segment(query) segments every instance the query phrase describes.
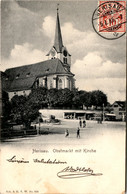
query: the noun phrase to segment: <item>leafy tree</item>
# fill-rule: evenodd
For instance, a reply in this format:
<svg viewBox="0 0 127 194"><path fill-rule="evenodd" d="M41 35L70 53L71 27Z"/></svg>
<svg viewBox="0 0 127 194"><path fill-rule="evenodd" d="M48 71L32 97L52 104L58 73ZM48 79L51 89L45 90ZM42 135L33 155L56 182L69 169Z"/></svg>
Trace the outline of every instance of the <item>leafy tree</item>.
<svg viewBox="0 0 127 194"><path fill-rule="evenodd" d="M12 121L17 122L15 123L19 124L23 123L27 130L28 128L29 130L31 122L35 119L36 119L39 114L38 109L38 107L35 107L34 104L31 103L31 98L27 97L20 95L22 96L16 96L18 95L14 96L11 100L11 117Z"/></svg>
<svg viewBox="0 0 127 194"><path fill-rule="evenodd" d="M94 91L87 92L82 90L79 91L76 91L74 92L73 103L75 107L79 107L80 105L80 107L84 105L87 109L93 105L97 107L97 106L101 106L102 107L104 103L105 107L107 104L107 97L103 92L98 90Z"/></svg>
<svg viewBox="0 0 127 194"><path fill-rule="evenodd" d="M56 89L52 88L53 89L49 89L47 93L47 98L49 107L62 107L60 108L67 107L71 107L72 103L73 92L66 88L64 89L58 89L60 90Z"/></svg>
<svg viewBox="0 0 127 194"><path fill-rule="evenodd" d="M72 104L73 92L71 91L67 88L63 89L58 90L58 103L59 107L63 107L61 108L66 107L67 108L68 107L72 107Z"/></svg>
<svg viewBox="0 0 127 194"><path fill-rule="evenodd" d="M102 107L104 103L104 106L108 105L107 104L107 98L106 93L105 95L102 91L98 90L95 90L97 91L92 91L91 94L91 105L93 105L97 107L97 106L101 106Z"/></svg>
<svg viewBox="0 0 127 194"><path fill-rule="evenodd" d="M39 109L46 107L47 107L48 102L47 97L47 90L48 92L47 88L43 87L38 87L40 88L33 89L29 95L28 98L30 103L32 103L32 106Z"/></svg>
<svg viewBox="0 0 127 194"><path fill-rule="evenodd" d="M90 96L89 92L83 91L80 93L80 101L83 107L84 104L87 108L90 106Z"/></svg>
<svg viewBox="0 0 127 194"><path fill-rule="evenodd" d="M81 92L77 90L73 90L73 94L72 103L74 108L80 108L83 104L81 100L81 97L83 94L82 90Z"/></svg>
<svg viewBox="0 0 127 194"><path fill-rule="evenodd" d="M28 99L24 105L24 106L21 112L20 111L21 117L21 119L23 123L27 130L28 128L29 130L32 121L36 119L39 115L39 108L38 107L34 107L36 106L30 103L32 102Z"/></svg>
<svg viewBox="0 0 127 194"><path fill-rule="evenodd" d="M1 127L4 128L7 126L7 121L10 119L11 105L9 101L8 93L4 91L2 91L2 119L1 117L2 121L1 119L2 123Z"/></svg>
<svg viewBox="0 0 127 194"><path fill-rule="evenodd" d="M52 88L53 89L49 89L47 92L47 98L48 106L51 107L57 107L58 105L59 98L58 95L58 89Z"/></svg>

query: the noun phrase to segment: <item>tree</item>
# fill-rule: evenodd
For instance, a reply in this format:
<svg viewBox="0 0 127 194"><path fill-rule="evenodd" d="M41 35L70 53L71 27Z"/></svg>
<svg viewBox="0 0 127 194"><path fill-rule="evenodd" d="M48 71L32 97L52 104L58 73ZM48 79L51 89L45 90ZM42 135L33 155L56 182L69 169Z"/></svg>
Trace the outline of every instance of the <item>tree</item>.
<svg viewBox="0 0 127 194"><path fill-rule="evenodd" d="M47 94L47 90L48 92L47 88L43 87L38 87L40 88L33 89L29 95L28 98L30 103L32 103L32 106L36 108L41 109L48 106L47 103L48 105Z"/></svg>
<svg viewBox="0 0 127 194"><path fill-rule="evenodd" d="M85 108L86 106L88 110L88 108L91 104L91 102L90 93L85 91L82 91L80 94L80 101L83 107L84 104Z"/></svg>
<svg viewBox="0 0 127 194"><path fill-rule="evenodd" d="M105 94L101 91L98 90L94 91L87 92L82 90L78 91L76 91L78 90L74 91L73 104L76 107L80 107L84 105L87 109L93 105L97 107L98 106L102 107L104 103L104 106L108 105L107 104L107 98L106 94Z"/></svg>
<svg viewBox="0 0 127 194"><path fill-rule="evenodd" d="M58 105L59 98L58 95L58 89L52 88L53 89L49 89L47 92L47 98L48 106L51 107L57 107Z"/></svg>
<svg viewBox="0 0 127 194"><path fill-rule="evenodd" d="M79 108L83 105L82 101L81 97L82 98L81 96L83 95L84 91L73 90L73 94L72 103L74 107L75 108Z"/></svg>
<svg viewBox="0 0 127 194"><path fill-rule="evenodd" d="M108 105L107 104L107 98L106 93L105 95L102 91L98 90L94 90L96 91L92 91L91 94L91 105L93 105L97 107L98 106L102 107L104 103L104 106Z"/></svg>
<svg viewBox="0 0 127 194"><path fill-rule="evenodd" d="M11 100L11 118L12 122L16 122L18 124L24 124L25 128L27 129L31 128L30 127L31 122L39 116L38 107L35 107L34 102L32 104L31 98L27 97L20 95L22 96L16 96L18 95L14 96Z"/></svg>
<svg viewBox="0 0 127 194"><path fill-rule="evenodd" d="M65 108L70 107L72 106L72 104L73 92L66 88L64 89L58 89L60 90L56 89L52 88L53 89L49 89L47 93L47 98L49 106L50 107L62 107L60 108L67 107Z"/></svg>
<svg viewBox="0 0 127 194"><path fill-rule="evenodd" d="M58 90L58 103L59 107L60 107L64 108L62 107L69 108L67 107L71 108L72 106L72 100L73 96L74 96L72 91L71 91L67 88L63 89Z"/></svg>
<svg viewBox="0 0 127 194"><path fill-rule="evenodd" d="M1 117L2 121L1 119L2 123L1 127L4 128L7 126L7 121L10 119L11 105L9 101L8 93L4 91L2 91L2 119Z"/></svg>

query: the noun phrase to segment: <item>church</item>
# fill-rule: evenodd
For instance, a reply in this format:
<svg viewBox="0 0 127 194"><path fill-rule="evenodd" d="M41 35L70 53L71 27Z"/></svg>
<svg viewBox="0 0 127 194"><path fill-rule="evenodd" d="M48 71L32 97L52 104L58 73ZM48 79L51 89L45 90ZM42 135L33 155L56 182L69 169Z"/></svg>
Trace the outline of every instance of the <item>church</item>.
<svg viewBox="0 0 127 194"><path fill-rule="evenodd" d="M71 90L75 87L75 82L74 75L71 71L71 56L67 49L63 44L59 16L58 8L57 11L56 26L55 33L54 44L49 51L46 56L47 56L47 60L38 63L20 66L20 67L11 68L7 69L4 73L3 82L3 90L7 92L9 96L9 100L15 95L29 95L29 92L30 94L32 88L42 87L46 87L48 89L54 88L61 89L67 88Z"/></svg>

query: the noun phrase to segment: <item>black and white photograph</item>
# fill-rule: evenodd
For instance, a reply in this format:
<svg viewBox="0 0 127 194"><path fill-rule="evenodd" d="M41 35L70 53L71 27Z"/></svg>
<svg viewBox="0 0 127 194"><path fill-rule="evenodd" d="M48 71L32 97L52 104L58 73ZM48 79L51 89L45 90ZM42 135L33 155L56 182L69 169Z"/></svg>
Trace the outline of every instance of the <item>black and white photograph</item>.
<svg viewBox="0 0 127 194"><path fill-rule="evenodd" d="M0 187L0 194L92 194L122 194L126 193L125 183L126 157L126 0L120 0L110 1L104 0L58 1L50 0L1 0L1 52L0 75Z"/></svg>

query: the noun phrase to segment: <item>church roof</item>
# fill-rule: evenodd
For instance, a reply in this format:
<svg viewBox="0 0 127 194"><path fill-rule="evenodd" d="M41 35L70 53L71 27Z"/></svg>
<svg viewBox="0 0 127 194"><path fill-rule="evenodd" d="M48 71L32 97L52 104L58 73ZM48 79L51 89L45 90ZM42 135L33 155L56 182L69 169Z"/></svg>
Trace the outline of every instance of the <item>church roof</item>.
<svg viewBox="0 0 127 194"><path fill-rule="evenodd" d="M57 52L62 52L63 43L62 38L61 30L60 26L59 15L57 11L57 13L56 27L55 33L54 46Z"/></svg>
<svg viewBox="0 0 127 194"><path fill-rule="evenodd" d="M64 68L63 64L59 59L55 58L56 59L53 59L37 63L29 65L22 66L8 69L5 72L6 75L3 81L3 88L7 91L19 91L23 90L30 89L34 83L37 77L41 77L56 74L61 74L73 76L74 74L71 73L71 72Z"/></svg>

